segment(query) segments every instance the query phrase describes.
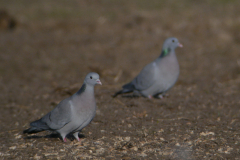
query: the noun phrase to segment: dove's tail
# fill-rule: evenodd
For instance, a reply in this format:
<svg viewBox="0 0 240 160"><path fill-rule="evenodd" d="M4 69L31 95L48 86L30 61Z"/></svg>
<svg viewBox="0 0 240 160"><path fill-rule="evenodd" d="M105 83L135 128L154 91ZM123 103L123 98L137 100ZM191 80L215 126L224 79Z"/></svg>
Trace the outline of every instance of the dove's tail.
<svg viewBox="0 0 240 160"><path fill-rule="evenodd" d="M132 83L131 81L130 83L126 84L122 87L123 89L117 92L113 95L113 98L118 96L120 94L126 93L130 93L134 91L135 88L133 84Z"/></svg>
<svg viewBox="0 0 240 160"><path fill-rule="evenodd" d="M124 90L121 90L117 92L113 95L113 98L117 97L119 94L128 93L133 92L133 90L126 89L122 89Z"/></svg>
<svg viewBox="0 0 240 160"><path fill-rule="evenodd" d="M37 133L45 130L42 130L44 129L33 127L31 127L23 131L24 135L26 132L28 134Z"/></svg>
<svg viewBox="0 0 240 160"><path fill-rule="evenodd" d="M40 120L37 120L31 123L30 124L31 127L26 130L23 131L23 133L29 133L27 134L37 133L43 131L51 129L47 126L47 124L43 122L42 123L42 119L38 119Z"/></svg>

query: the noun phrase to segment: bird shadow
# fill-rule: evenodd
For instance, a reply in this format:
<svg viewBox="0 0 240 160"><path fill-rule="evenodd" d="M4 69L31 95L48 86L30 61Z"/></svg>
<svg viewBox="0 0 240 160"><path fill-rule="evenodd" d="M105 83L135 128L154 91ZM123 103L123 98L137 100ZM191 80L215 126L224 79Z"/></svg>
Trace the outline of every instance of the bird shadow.
<svg viewBox="0 0 240 160"><path fill-rule="evenodd" d="M140 98L140 96L138 95L124 95L121 97L128 98Z"/></svg>
<svg viewBox="0 0 240 160"><path fill-rule="evenodd" d="M35 135L29 136L24 137L24 139L33 139L48 138L52 138L57 139L58 138L62 140L62 138L59 134L55 133L53 133L43 136L39 136ZM75 137L71 134L70 134L65 137L71 141L74 141ZM85 138L85 135L79 133L78 135L80 139Z"/></svg>
<svg viewBox="0 0 240 160"><path fill-rule="evenodd" d="M135 99L140 98L142 97L146 98L148 98L140 95L136 95L132 94L134 95L121 95L121 97L126 98L132 99L133 98L137 98ZM162 99L167 97L170 95L165 94L167 95L163 94L159 93L161 94L157 94L153 96L151 96L155 99ZM114 98L117 97L113 95L112 97ZM159 96L160 95L162 96Z"/></svg>
<svg viewBox="0 0 240 160"><path fill-rule="evenodd" d="M127 98L140 98L142 96L136 95L123 95L120 97Z"/></svg>

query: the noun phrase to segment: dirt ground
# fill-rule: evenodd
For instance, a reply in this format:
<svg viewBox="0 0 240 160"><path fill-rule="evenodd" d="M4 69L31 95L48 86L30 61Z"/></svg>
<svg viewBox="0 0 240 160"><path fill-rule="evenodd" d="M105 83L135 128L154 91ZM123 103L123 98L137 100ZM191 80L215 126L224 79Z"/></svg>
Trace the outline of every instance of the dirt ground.
<svg viewBox="0 0 240 160"><path fill-rule="evenodd" d="M0 27L0 153L0 159L147 159L191 159L195 160L208 159L240 159L240 101L239 97L240 81L240 1L214 0L203 0L198 2L191 0L173 0L167 1L147 0L127 0L115 1L111 0L55 1L51 0L33 1L23 0L15 1L0 1L0 7L8 12L16 21L16 27L10 30ZM92 71L99 73L103 86L95 86L95 94L98 108L94 120L81 133L81 144L70 137L67 143L62 142L58 137L48 132L44 132L32 135L23 135L22 130L29 128L29 123L41 117L54 108L58 102L74 93L80 88L86 74ZM144 66L159 56L163 41L170 36L177 37L184 47L175 49L180 65L180 76L175 86L168 92L168 96L162 99L130 98L119 96L115 98L111 97L121 86L134 78Z"/></svg>

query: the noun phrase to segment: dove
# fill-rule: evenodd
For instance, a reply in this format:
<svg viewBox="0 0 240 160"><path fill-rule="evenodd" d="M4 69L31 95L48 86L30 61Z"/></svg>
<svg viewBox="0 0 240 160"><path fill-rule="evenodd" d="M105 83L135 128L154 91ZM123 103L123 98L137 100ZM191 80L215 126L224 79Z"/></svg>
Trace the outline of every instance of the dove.
<svg viewBox="0 0 240 160"><path fill-rule="evenodd" d="M22 132L27 134L35 133L47 130L59 133L65 143L67 134L72 134L79 142L78 132L80 131L90 123L94 117L96 112L96 103L94 93L94 86L97 84L103 85L102 84L97 73L91 72L86 76L83 84L79 91L72 95L72 96L65 99L60 102L52 111L48 113L40 119L30 123L30 128Z"/></svg>
<svg viewBox="0 0 240 160"><path fill-rule="evenodd" d="M121 90L113 95L113 97L115 97L120 94L133 92L135 94L141 95L141 96L150 98L162 98L163 95L174 85L178 78L179 74L179 66L177 58L175 54L175 48L178 47L183 47L183 45L179 43L178 39L173 37L169 38L167 38L163 44L162 51L160 55L157 59L145 66L137 76L129 83L122 86L122 90Z"/></svg>

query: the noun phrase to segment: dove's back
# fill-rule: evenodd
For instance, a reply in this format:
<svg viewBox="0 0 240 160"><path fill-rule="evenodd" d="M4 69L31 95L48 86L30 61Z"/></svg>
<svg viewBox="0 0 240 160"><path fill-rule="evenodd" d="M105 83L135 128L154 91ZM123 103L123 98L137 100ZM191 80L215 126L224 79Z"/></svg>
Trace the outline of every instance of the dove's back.
<svg viewBox="0 0 240 160"><path fill-rule="evenodd" d="M153 62L151 63L154 67L153 71L154 71L153 75L150 81L151 81L148 88L145 89L140 91L142 95L146 96L150 95L154 96L160 94L161 94L169 90L176 82L178 78L179 74L179 66L177 58L174 52L172 53L163 58L160 58L160 57Z"/></svg>

